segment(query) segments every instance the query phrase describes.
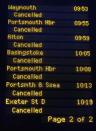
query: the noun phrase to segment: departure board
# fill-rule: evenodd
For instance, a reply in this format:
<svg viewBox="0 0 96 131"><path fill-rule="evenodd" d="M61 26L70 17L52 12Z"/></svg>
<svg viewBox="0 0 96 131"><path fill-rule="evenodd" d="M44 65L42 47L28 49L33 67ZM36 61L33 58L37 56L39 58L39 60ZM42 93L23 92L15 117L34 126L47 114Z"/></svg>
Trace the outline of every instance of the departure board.
<svg viewBox="0 0 96 131"><path fill-rule="evenodd" d="M21 130L23 131L25 129L30 131L36 129L40 130L47 129L50 127L65 127L79 126L83 127L84 126L93 128L95 123L96 111L96 91L95 87L96 79L95 81L96 75L96 54L95 50L96 42L96 8L95 10L96 0L45 0L0 0L0 10L1 14L0 23L0 44L1 42L0 51L0 85L1 83L0 94L1 120L3 123L3 128L9 129L10 128Z"/></svg>

